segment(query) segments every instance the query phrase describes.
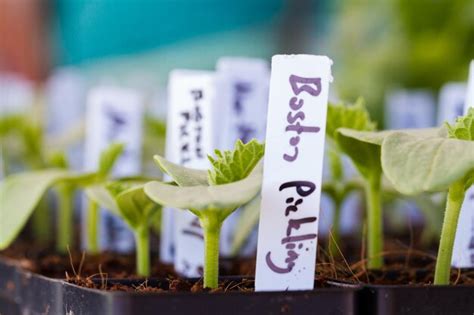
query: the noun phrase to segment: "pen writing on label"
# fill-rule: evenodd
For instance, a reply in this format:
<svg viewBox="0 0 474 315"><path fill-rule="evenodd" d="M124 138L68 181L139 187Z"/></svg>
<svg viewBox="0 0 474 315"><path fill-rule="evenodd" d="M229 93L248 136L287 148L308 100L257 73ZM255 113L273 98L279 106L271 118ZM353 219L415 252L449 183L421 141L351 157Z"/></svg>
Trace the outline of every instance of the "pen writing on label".
<svg viewBox="0 0 474 315"><path fill-rule="evenodd" d="M289 219L287 225L286 236L281 239L281 244L284 245L287 252L287 257L284 262L287 266L281 267L274 262L271 257L271 250L266 255L266 262L268 267L273 271L280 274L287 273L292 271L300 254L298 252L302 250L304 246L303 242L316 239L317 235L313 233L298 235L294 235L293 232L299 230L303 225L315 222L318 218L314 217L308 217L296 219ZM286 182L279 187L279 191L281 192L286 189L293 187L297 195L296 198L292 196L287 198L286 202L288 205L285 210L285 216L289 217L291 213L298 211L298 206L303 204L304 198L312 194L316 190L316 185L309 181L293 181L291 182ZM304 249L307 251L310 249L306 248Z"/></svg>
<svg viewBox="0 0 474 315"><path fill-rule="evenodd" d="M129 123L125 113L117 111L115 108L111 107L106 104L104 107L104 114L107 118L110 123L110 128L107 129L107 135L106 133L107 142L110 143L118 140L122 134L126 133L127 126ZM119 160L131 159L135 156L135 152L132 152L129 146L125 146L123 152L119 158Z"/></svg>
<svg viewBox="0 0 474 315"><path fill-rule="evenodd" d="M234 86L234 94L235 98L234 103L234 114L239 117L239 122L237 126L236 126L238 134L238 138L244 143L246 143L255 137L256 129L248 124L245 120L240 118L243 114L244 108L243 103L248 96L253 90L251 84L247 82L237 82Z"/></svg>
<svg viewBox="0 0 474 315"><path fill-rule="evenodd" d="M187 235L188 235L204 240L204 239L201 226L200 225L199 219L196 217L190 222L189 226L185 228L182 230L182 234Z"/></svg>
<svg viewBox="0 0 474 315"><path fill-rule="evenodd" d="M200 102L203 98L203 91L199 89L189 91L193 100L193 109L190 111L182 111L179 116L183 118L183 122L180 126L180 159L181 165L185 165L193 160L198 160L204 158L201 145L202 133L202 126L201 122L203 118L201 111ZM186 235L203 240L202 230L198 219L197 217L190 221L188 226L181 231L183 235ZM190 128L194 128L194 140L190 135ZM191 151L191 141L194 141L194 152Z"/></svg>
<svg viewBox="0 0 474 315"><path fill-rule="evenodd" d="M201 146L202 128L201 121L203 118L199 101L203 98L203 94L202 90L192 90L191 92L194 102L193 109L190 111L184 111L180 113L180 117L183 119L182 123L179 127L180 149L180 164L185 165L189 163L193 158L191 148L191 141L195 140L194 141L194 156L198 159L204 158ZM194 139L191 139L190 133L190 129L194 129L195 133Z"/></svg>
<svg viewBox="0 0 474 315"><path fill-rule="evenodd" d="M321 92L321 78L305 78L294 75L290 75L289 80L294 96L291 97L289 103L290 111L288 112L287 119L288 124L284 132L295 132L298 134L289 138L289 143L293 148L293 152L283 155L284 160L291 162L295 161L298 157L299 151L298 145L301 139L300 137L302 133L306 132L311 133L317 133L320 131L320 127L314 126L304 126L300 123L305 120L306 116L302 108L304 104L304 99L296 97L303 92L304 92L312 96L318 96Z"/></svg>
<svg viewBox="0 0 474 315"><path fill-rule="evenodd" d="M298 207L303 205L305 197L309 196L316 190L316 185L310 181L290 181L280 185L279 192L288 192L290 188L294 188L294 194L286 198L286 202L287 206L284 213L288 219L287 223L286 236L281 239L281 243L286 249L286 257L283 263L275 263L272 258L272 251L267 252L266 257L267 266L274 272L279 274L283 274L291 272L295 266L298 258L302 250L309 251L309 247L305 247L304 243L308 241L313 242L318 235L314 233L300 234L295 233L307 224L313 225L316 221L318 217L312 216L295 219L289 217L293 214L298 212ZM315 126L305 126L301 124L306 118L303 107L305 101L298 95L305 93L315 97L319 96L321 92L321 78L309 78L301 77L293 74L289 76L289 81L293 94L289 101L290 110L287 115L287 126L284 132L294 132L298 135L294 135L289 139L289 143L293 148L293 152L283 154L283 160L291 163L297 160L299 153L299 144L303 133L318 133L321 127Z"/></svg>

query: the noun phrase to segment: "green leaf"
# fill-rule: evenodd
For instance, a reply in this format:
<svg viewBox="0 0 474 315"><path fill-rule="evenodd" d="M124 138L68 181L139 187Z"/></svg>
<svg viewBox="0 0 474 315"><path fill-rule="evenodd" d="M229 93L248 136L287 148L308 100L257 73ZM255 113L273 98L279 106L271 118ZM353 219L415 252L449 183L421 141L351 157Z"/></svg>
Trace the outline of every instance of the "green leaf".
<svg viewBox="0 0 474 315"><path fill-rule="evenodd" d="M258 164L254 169L249 176L242 180L227 184L210 186L208 185L186 186L180 187L158 182L151 182L146 184L144 190L147 195L154 201L164 206L168 206L181 209L189 209L199 216L199 211L217 211L226 210L224 216L226 216L238 207L248 202L257 195L261 188L262 174L262 164Z"/></svg>
<svg viewBox="0 0 474 315"><path fill-rule="evenodd" d="M45 170L19 174L8 177L0 183L0 249L6 248L15 238L21 230L45 193L52 185L70 174L66 171L53 169L55 170Z"/></svg>
<svg viewBox="0 0 474 315"><path fill-rule="evenodd" d="M154 159L164 173L168 174L178 185L183 186L189 186L206 185L208 184L207 177L207 172L203 170L198 170L184 167L173 163L168 161L164 158L158 155L154 155Z"/></svg>
<svg viewBox="0 0 474 315"><path fill-rule="evenodd" d="M367 178L372 174L379 174L382 172L380 158L380 145L383 139L383 134L380 132L364 132L341 128L336 131L336 140L342 151L350 157L356 167L363 177Z"/></svg>
<svg viewBox="0 0 474 315"><path fill-rule="evenodd" d="M380 159L381 153L380 148L385 138L395 133L403 132L409 134L415 134L427 138L440 137L446 134L446 129L442 128L412 129L400 130L370 131L359 131L343 128L339 128L336 133L336 139L339 146L351 159L361 174L366 177L373 172L381 172L381 163Z"/></svg>
<svg viewBox="0 0 474 315"><path fill-rule="evenodd" d="M259 194L241 209L240 215L237 223L235 229L236 232L231 246L231 255L236 256L249 237L252 232L257 225L259 220L261 203L261 197Z"/></svg>
<svg viewBox="0 0 474 315"><path fill-rule="evenodd" d="M114 165L117 160L123 152L124 150L124 144L118 143L112 143L109 147L104 150L101 154L99 162L99 167L98 171L101 175L105 176L109 174L111 172Z"/></svg>
<svg viewBox="0 0 474 315"><path fill-rule="evenodd" d="M84 190L88 198L92 200L102 207L110 211L116 215L120 216L120 212L119 207L116 201L114 196L109 189L108 189L102 184L98 184L85 188Z"/></svg>
<svg viewBox="0 0 474 315"><path fill-rule="evenodd" d="M126 190L117 195L116 200L122 216L127 223L135 230L141 227L149 227L154 223L154 219L157 214L159 214L160 207L147 196L144 191L144 185L139 185Z"/></svg>
<svg viewBox="0 0 474 315"><path fill-rule="evenodd" d="M69 165L67 157L65 153L66 152L62 152L58 151L51 154L48 159L48 164L54 168L67 169L69 168Z"/></svg>
<svg viewBox="0 0 474 315"><path fill-rule="evenodd" d="M355 104L348 106L341 104L329 104L328 109L327 118L326 133L330 138L335 139L337 129L342 128L348 128L353 130L368 131L372 131L376 129L376 123L371 121L363 99L359 98Z"/></svg>
<svg viewBox="0 0 474 315"><path fill-rule="evenodd" d="M474 108L470 108L468 112L465 116L457 118L457 119L454 125L451 125L448 123L445 124L448 130L448 136L451 138L462 140L474 141Z"/></svg>
<svg viewBox="0 0 474 315"><path fill-rule="evenodd" d="M472 173L474 169L474 141L467 141L447 138L439 136L430 136L422 132L394 132L385 139L382 146L382 161L383 169L387 177L398 191L405 194L417 194L425 191L430 192L435 191L446 190L452 183L465 177L472 177Z"/></svg>
<svg viewBox="0 0 474 315"><path fill-rule="evenodd" d="M218 185L230 183L240 180L248 176L263 156L264 152L264 145L254 139L245 144L241 140L237 140L235 145L234 150L227 150L225 151L215 150L215 158L208 156L209 159L213 167L208 173L209 183L212 185Z"/></svg>
<svg viewBox="0 0 474 315"><path fill-rule="evenodd" d="M85 189L86 194L89 198L97 203L102 207L111 212L115 215L121 218L130 226L132 230L136 230L139 228L153 224L153 218L159 210L159 206L146 196L143 190L143 184L139 184L127 182L116 181L92 186Z"/></svg>

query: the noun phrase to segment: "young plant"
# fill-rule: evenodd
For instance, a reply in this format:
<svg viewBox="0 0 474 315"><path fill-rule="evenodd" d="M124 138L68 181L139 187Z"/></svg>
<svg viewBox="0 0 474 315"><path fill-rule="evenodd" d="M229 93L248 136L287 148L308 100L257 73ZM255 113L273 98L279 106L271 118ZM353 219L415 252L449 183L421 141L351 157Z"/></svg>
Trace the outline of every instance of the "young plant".
<svg viewBox="0 0 474 315"><path fill-rule="evenodd" d="M262 173L262 165L258 163L263 156L264 146L253 139L247 145L238 140L233 151L215 151L215 158L209 157L212 167L208 172L186 168L169 162L159 156L155 156L155 160L164 172L171 176L178 186L168 184L160 182L151 182L146 184L144 189L146 194L154 201L164 206L168 206L179 209L187 209L199 218L204 234L205 253L204 270L204 288L216 288L218 284L218 267L220 231L223 222L231 213L254 198L261 189Z"/></svg>
<svg viewBox="0 0 474 315"><path fill-rule="evenodd" d="M57 213L60 217L58 224L65 224L65 227L58 226L58 247L61 251L67 243L72 231L66 231L66 229L71 229L69 222L72 213L69 194L77 188L104 182L117 157L123 149L123 146L119 144L113 144L101 155L101 165L98 172L81 174L70 171L65 169L57 168L26 172L12 175L4 179L0 184L0 250L6 248L12 243L26 223L48 190L52 187L57 187L68 190L68 196L64 199L65 211L61 207L57 210L69 212L69 214L65 214ZM62 162L58 162L59 158L56 163L65 165Z"/></svg>
<svg viewBox="0 0 474 315"><path fill-rule="evenodd" d="M87 231L86 232L86 247L90 254L97 254L99 251L99 246L98 231L100 210L97 203L93 200L88 200L88 206L86 212ZM97 172L95 173L97 178L95 182L90 184L105 183L109 177L116 162L125 149L123 144L116 143L111 145L101 153Z"/></svg>
<svg viewBox="0 0 474 315"><path fill-rule="evenodd" d="M437 133L420 131L402 132L394 132L385 138L382 145L382 166L387 177L400 192L409 195L413 195L425 192L448 191L448 195L436 266L434 283L438 285L449 284L450 270L452 258L452 254L459 215L465 195L466 190L474 183L474 109L470 109L467 115L459 118L453 126L447 124L447 129L440 129Z"/></svg>
<svg viewBox="0 0 474 315"><path fill-rule="evenodd" d="M340 252L336 250L340 237L340 222L341 208L344 201L349 194L359 186L356 181L346 180L344 172L344 166L341 158L344 147L338 143L338 135L337 130L340 128L349 128L353 130L367 131L371 131L375 129L375 123L372 122L361 98L359 98L356 103L350 106L346 106L343 104L329 104L328 111L326 132L329 142L328 154L331 177L331 180L325 182L323 186L323 191L332 199L334 206L333 222L331 231L332 237L329 242L329 251L333 256Z"/></svg>
<svg viewBox="0 0 474 315"><path fill-rule="evenodd" d="M105 184L93 186L85 189L90 200L94 200L98 204L124 220L124 221L134 233L136 246L136 269L138 275L146 277L150 276L150 250L149 246L150 238L149 234L151 225L156 221L156 217L160 214L160 207L147 197L143 190L143 183L132 182L128 181L118 181Z"/></svg>

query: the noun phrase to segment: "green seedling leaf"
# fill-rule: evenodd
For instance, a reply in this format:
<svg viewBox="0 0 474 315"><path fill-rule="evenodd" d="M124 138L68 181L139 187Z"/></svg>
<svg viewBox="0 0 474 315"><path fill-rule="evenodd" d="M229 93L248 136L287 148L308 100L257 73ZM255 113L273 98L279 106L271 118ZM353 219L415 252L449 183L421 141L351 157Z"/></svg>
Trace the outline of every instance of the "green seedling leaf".
<svg viewBox="0 0 474 315"><path fill-rule="evenodd" d="M147 196L144 191L144 185L140 185L128 189L120 193L116 196L116 200L122 215L125 220L133 229L146 228L152 225L155 217L159 212L160 207Z"/></svg>
<svg viewBox="0 0 474 315"><path fill-rule="evenodd" d="M344 128L339 128L336 133L336 138L341 148L351 159L359 170L364 176L372 171L381 171L381 164L380 159L381 153L380 148L385 138L393 134L402 132L408 134L414 134L424 138L434 138L446 135L446 129L433 128L421 129L392 130L378 131L360 131Z"/></svg>
<svg viewBox="0 0 474 315"><path fill-rule="evenodd" d="M150 218L156 214L158 206L150 199L146 196L143 190L144 183L140 182L134 182L118 180L104 184L100 184L89 187L85 189L87 196L102 207L110 211L114 214L120 217L134 230L152 223Z"/></svg>
<svg viewBox="0 0 474 315"><path fill-rule="evenodd" d="M342 128L337 130L336 135L336 140L342 151L350 157L356 167L365 179L374 173L381 174L380 152L380 146L384 137L384 132L370 132L358 131Z"/></svg>
<svg viewBox="0 0 474 315"><path fill-rule="evenodd" d="M93 185L88 187L84 190L86 194L89 199L95 202L102 207L110 211L116 215L120 217L120 212L119 207L115 199L113 194L102 184Z"/></svg>
<svg viewBox="0 0 474 315"><path fill-rule="evenodd" d="M150 274L149 237L149 229L155 222L160 212L160 207L147 197L143 190L143 183L120 181L116 181L101 185L97 185L86 190L89 197L100 205L124 220L134 232L136 244L137 274L148 277Z"/></svg>
<svg viewBox="0 0 474 315"><path fill-rule="evenodd" d="M164 158L158 155L155 155L154 158L156 162L163 172L167 174L180 186L192 186L207 185L207 172L202 170L198 170L184 167L173 163L168 161Z"/></svg>
<svg viewBox="0 0 474 315"><path fill-rule="evenodd" d="M0 183L0 249L4 249L11 243L21 230L41 199L45 192L55 183L69 175L67 171L53 169L55 170L46 170L26 173L10 176Z"/></svg>
<svg viewBox="0 0 474 315"><path fill-rule="evenodd" d="M108 175L111 172L114 165L117 160L123 152L124 150L124 144L120 143L115 143L113 144L112 144L106 149L102 152L100 158L99 163L99 167L98 172L104 176Z"/></svg>
<svg viewBox="0 0 474 315"><path fill-rule="evenodd" d="M253 230L257 225L259 221L260 210L261 204L261 196L257 195L254 199L252 199L249 203L242 207L238 222L237 223L235 229L236 232L231 246L231 255L236 256L239 252L249 237Z"/></svg>
<svg viewBox="0 0 474 315"><path fill-rule="evenodd" d="M435 270L434 284L445 285L449 283L453 248L459 216L465 195L465 191L474 183L474 153L473 128L474 110L471 109L466 116L458 118L453 126L447 124L447 133L439 133L435 136L427 136L425 132L396 132L386 137L382 144L382 165L385 173L396 189L403 193L412 195L427 192L447 190L448 194Z"/></svg>
<svg viewBox="0 0 474 315"><path fill-rule="evenodd" d="M474 141L469 141L439 137L426 137L426 135L413 133L395 132L388 136L384 141L382 147L382 163L385 174L397 190L404 194L413 195L423 192L432 192L445 190L454 182L468 176L474 169Z"/></svg>
<svg viewBox="0 0 474 315"><path fill-rule="evenodd" d="M458 118L453 126L448 123L445 124L448 130L448 137L461 140L474 141L474 108L470 108L467 115L463 117Z"/></svg>
<svg viewBox="0 0 474 315"><path fill-rule="evenodd" d="M208 180L210 185L220 185L235 182L248 176L255 166L261 159L264 153L264 145L260 143L255 139L245 144L241 140L237 140L234 150L230 151L225 151L215 150L215 158L208 156L213 168L208 171Z"/></svg>
<svg viewBox="0 0 474 315"><path fill-rule="evenodd" d="M263 146L254 140L244 144L238 141L234 151L216 151L216 158L210 158L213 169L208 172L189 169L169 162L156 155L155 159L164 172L171 176L179 186L172 185L156 181L147 183L144 188L145 194L156 203L180 209L188 209L199 218L204 234L205 249L204 278L204 288L216 288L218 276L219 238L222 223L231 213L254 198L260 192L263 173L263 167L261 163L257 165L263 155Z"/></svg>
<svg viewBox="0 0 474 315"><path fill-rule="evenodd" d="M238 207L250 201L260 190L261 186L263 169L260 163L247 178L233 183L211 186L207 185L189 186L175 186L159 182L151 182L146 184L144 190L147 195L154 201L160 204L181 209L189 209L199 216L199 212L209 210L218 212L223 209L232 209L228 214L226 210L226 216Z"/></svg>
<svg viewBox="0 0 474 315"><path fill-rule="evenodd" d="M63 152L55 152L51 154L48 159L48 164L54 168L67 169L69 168L69 165L68 160L65 153Z"/></svg>
<svg viewBox="0 0 474 315"><path fill-rule="evenodd" d="M371 121L369 114L365 107L363 98L359 98L354 105L347 106L343 104L329 104L328 109L327 117L326 134L331 138L335 140L337 129L342 128L348 128L353 130L366 131L372 131L376 129L376 123Z"/></svg>

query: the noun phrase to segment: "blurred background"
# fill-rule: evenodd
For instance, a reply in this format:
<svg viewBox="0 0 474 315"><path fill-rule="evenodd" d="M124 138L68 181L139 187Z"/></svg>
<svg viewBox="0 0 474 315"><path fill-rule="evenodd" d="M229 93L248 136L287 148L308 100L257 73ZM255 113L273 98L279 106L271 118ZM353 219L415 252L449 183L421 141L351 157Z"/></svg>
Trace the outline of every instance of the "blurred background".
<svg viewBox="0 0 474 315"><path fill-rule="evenodd" d="M333 61L333 83L330 88L331 100L353 102L362 96L379 129L417 128L432 127L454 119L463 113L470 60L474 59L474 0L242 0L238 1L200 0L0 0L0 119L0 177L26 169L39 169L48 166L48 153L56 151L67 151L71 169L82 170L86 104L88 91L99 85L129 88L138 91L146 104L143 139L143 173L151 175L158 171L150 156L164 151L166 125L167 85L170 71L176 68L215 70L218 59L224 56L234 56L259 58L269 61L272 55L298 53L328 55ZM389 211L391 224L403 226L407 216L415 224L423 219L437 232L442 218L433 209L433 205L418 207L411 202L399 201L393 207L401 211ZM349 232L358 228L356 216L362 214L360 198L356 196L343 209L341 229ZM322 233L327 234L331 225L331 217L325 209L331 209L331 201L327 198L322 201ZM347 162L347 174L351 174L351 164Z"/></svg>
<svg viewBox="0 0 474 315"><path fill-rule="evenodd" d="M268 58L277 53L294 53L327 54L334 60L334 74L333 97L350 101L363 95L373 116L381 127L388 122L384 115L384 106L389 92L402 89L421 90L428 93L428 99L436 97L444 83L466 81L469 61L474 58L474 0L392 0L378 1L290 0L242 0L238 1L196 0L0 0L0 63L2 95L5 104L8 83L12 80L24 80L17 88L25 90L23 94L37 93L54 74L61 74L59 81L83 79L87 87L102 81L139 88L152 94L165 88L169 71L174 68L214 69L215 62L221 56L243 56ZM28 97L24 95L21 100L8 101L14 103L26 102Z"/></svg>

